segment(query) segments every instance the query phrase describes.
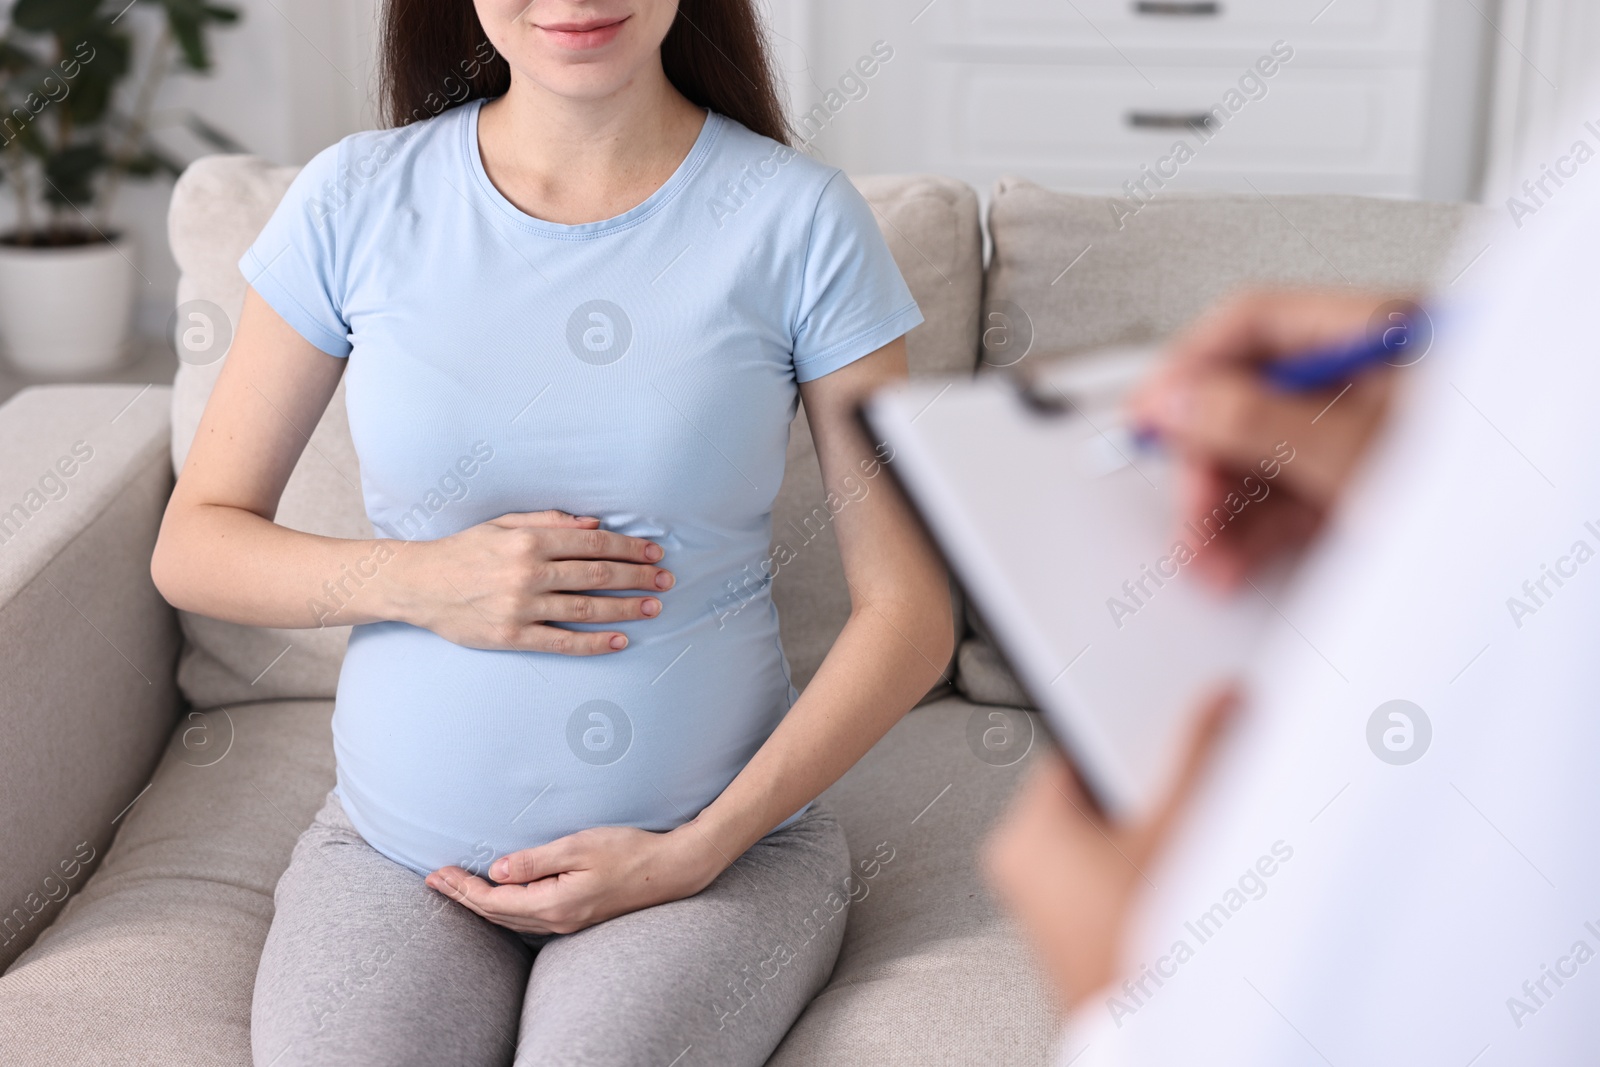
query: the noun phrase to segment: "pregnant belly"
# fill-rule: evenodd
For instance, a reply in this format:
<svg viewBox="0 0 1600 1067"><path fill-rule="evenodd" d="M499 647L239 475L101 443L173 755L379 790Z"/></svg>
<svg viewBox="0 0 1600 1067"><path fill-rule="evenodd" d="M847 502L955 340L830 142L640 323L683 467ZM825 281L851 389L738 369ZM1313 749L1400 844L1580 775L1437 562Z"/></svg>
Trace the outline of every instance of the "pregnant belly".
<svg viewBox="0 0 1600 1067"><path fill-rule="evenodd" d="M630 647L614 655L582 658L462 648L418 627L390 622L355 627L342 669L333 725L340 797L354 824L378 851L420 873L453 863L481 872L492 858L596 825L629 825L660 832L693 818L736 776L786 712L792 695L777 635L776 612L765 598L740 612L735 625L721 626L708 614L675 627L630 627Z"/></svg>

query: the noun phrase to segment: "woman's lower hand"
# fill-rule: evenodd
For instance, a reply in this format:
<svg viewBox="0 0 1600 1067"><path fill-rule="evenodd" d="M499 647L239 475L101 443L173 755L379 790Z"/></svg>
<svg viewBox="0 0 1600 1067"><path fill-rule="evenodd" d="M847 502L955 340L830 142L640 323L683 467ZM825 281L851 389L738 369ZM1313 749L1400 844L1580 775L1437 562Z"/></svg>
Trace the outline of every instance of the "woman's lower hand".
<svg viewBox="0 0 1600 1067"><path fill-rule="evenodd" d="M498 650L511 649L575 655L599 655L626 648L627 636L617 631L577 631L553 623L611 623L656 617L663 607L657 596L585 596L598 590L660 592L673 588L674 576L658 565L664 549L650 541L599 529L599 519L548 511L508 514L436 541L404 543L395 554L393 579L386 584L393 618L424 627L461 646Z"/></svg>
<svg viewBox="0 0 1600 1067"><path fill-rule="evenodd" d="M425 883L491 922L525 934L567 934L624 914L693 895L706 888L727 865L727 859L689 823L665 834L625 827L597 827L497 859L488 870L493 883L456 866L441 868L428 876Z"/></svg>

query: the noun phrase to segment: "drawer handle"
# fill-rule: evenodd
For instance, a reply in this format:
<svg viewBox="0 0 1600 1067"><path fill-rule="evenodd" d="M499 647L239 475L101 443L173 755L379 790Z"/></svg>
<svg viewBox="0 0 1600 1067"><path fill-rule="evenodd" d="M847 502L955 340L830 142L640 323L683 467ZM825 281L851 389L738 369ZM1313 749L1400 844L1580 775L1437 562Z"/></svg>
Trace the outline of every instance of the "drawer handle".
<svg viewBox="0 0 1600 1067"><path fill-rule="evenodd" d="M1195 0L1195 2L1183 2L1183 0L1139 0L1134 6L1137 15L1191 17L1213 17L1221 15L1221 4L1212 0Z"/></svg>
<svg viewBox="0 0 1600 1067"><path fill-rule="evenodd" d="M1127 124L1136 129L1168 130L1179 129L1211 132L1215 126L1215 118L1211 112L1184 113L1152 112L1136 112L1127 114Z"/></svg>

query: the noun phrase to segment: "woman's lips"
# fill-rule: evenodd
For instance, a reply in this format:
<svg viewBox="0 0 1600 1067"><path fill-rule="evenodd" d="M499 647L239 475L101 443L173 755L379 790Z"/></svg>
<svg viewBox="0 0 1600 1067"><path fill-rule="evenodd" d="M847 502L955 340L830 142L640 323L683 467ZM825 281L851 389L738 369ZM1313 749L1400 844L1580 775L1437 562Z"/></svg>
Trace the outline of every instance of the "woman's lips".
<svg viewBox="0 0 1600 1067"><path fill-rule="evenodd" d="M599 20L583 23L565 23L539 26L558 47L574 50L588 50L602 47L613 41L619 34L627 17L614 20Z"/></svg>

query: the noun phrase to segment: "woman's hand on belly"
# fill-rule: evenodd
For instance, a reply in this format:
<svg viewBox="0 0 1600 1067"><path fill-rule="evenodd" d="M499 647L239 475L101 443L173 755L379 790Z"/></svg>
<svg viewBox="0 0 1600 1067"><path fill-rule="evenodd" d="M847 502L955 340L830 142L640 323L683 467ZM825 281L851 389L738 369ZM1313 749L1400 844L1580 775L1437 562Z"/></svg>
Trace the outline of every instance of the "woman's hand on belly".
<svg viewBox="0 0 1600 1067"><path fill-rule="evenodd" d="M488 920L523 934L568 934L633 911L691 896L708 886L729 863L706 837L696 834L692 823L661 834L628 827L602 827L585 830L496 860L489 870L497 885L452 865L429 874L425 883Z"/></svg>
<svg viewBox="0 0 1600 1067"><path fill-rule="evenodd" d="M589 596L582 593L599 590L663 591L672 587L675 577L657 565L664 549L652 542L599 529L599 520L548 511L508 514L435 541L408 542L395 558L399 578L389 589L393 618L430 630L461 646L493 650L511 649L575 655L595 655L618 651L628 644L621 632L565 630L554 623L610 623L650 618L661 612L661 601L653 596Z"/></svg>

